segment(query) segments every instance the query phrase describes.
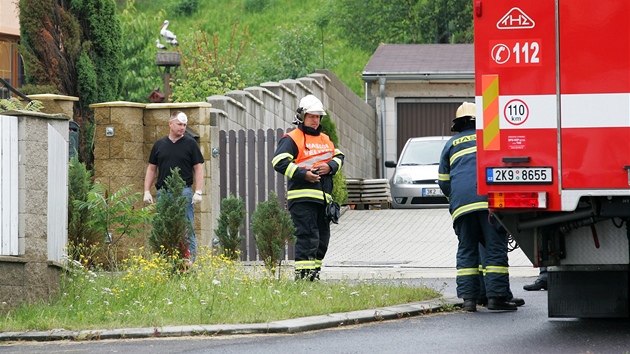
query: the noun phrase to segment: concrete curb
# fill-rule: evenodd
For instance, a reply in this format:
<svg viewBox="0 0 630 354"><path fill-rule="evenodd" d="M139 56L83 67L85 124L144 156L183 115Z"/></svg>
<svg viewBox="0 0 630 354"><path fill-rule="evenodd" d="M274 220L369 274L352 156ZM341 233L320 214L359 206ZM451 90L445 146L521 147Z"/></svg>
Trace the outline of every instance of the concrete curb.
<svg viewBox="0 0 630 354"><path fill-rule="evenodd" d="M0 333L0 342L13 341L97 340L110 339L157 338L195 336L211 336L280 333L297 333L316 330L405 318L443 311L447 308L462 304L462 300L453 295L448 294L440 298L419 302L365 310L276 321L267 323L253 324L192 325L188 326L172 326L149 328L131 328L107 330L94 330L72 331L61 329L45 331L8 332Z"/></svg>

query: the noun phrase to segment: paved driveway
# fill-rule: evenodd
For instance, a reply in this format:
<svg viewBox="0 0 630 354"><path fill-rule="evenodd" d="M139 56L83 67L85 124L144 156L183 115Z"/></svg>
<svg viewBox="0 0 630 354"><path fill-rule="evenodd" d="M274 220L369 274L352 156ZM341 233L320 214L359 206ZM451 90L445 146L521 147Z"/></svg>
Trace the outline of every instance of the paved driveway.
<svg viewBox="0 0 630 354"><path fill-rule="evenodd" d="M442 277L455 277L455 258L457 246L457 239L452 228L452 222L448 209L395 209L373 210L347 210L342 216L338 225L332 224L331 231L331 239L328 252L323 262L322 276L326 278L351 277L397 277L410 278L427 277L431 278ZM538 271L520 249L509 253L511 276L536 276Z"/></svg>

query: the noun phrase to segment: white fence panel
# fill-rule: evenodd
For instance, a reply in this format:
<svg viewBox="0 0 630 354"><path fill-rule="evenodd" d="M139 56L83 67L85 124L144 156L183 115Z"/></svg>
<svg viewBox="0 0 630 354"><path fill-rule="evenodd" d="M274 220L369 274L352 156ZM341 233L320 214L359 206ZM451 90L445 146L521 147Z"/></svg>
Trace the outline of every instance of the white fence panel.
<svg viewBox="0 0 630 354"><path fill-rule="evenodd" d="M0 255L18 255L18 166L18 118L13 116L6 116L0 115L0 224Z"/></svg>
<svg viewBox="0 0 630 354"><path fill-rule="evenodd" d="M62 135L49 124L48 129L48 202L47 208L48 212L47 238L48 248L48 259L53 261L62 262L65 256L66 252L65 248L67 243L68 183L68 144Z"/></svg>

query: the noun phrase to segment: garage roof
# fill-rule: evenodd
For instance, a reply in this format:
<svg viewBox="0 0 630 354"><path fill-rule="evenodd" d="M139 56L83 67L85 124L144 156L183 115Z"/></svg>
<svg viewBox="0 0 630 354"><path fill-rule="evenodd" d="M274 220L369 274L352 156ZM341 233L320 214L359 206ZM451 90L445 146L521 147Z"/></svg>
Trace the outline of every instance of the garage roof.
<svg viewBox="0 0 630 354"><path fill-rule="evenodd" d="M446 80L474 80L474 53L473 44L381 44L372 56L363 70L362 77L365 81L374 81L381 77L403 80Z"/></svg>

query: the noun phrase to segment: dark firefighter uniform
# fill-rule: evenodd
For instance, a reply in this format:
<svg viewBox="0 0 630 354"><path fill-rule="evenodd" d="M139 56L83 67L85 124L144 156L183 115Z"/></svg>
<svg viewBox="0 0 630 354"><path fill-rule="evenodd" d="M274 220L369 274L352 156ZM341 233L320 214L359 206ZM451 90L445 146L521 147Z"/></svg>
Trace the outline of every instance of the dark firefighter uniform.
<svg viewBox="0 0 630 354"><path fill-rule="evenodd" d="M287 195L288 207L296 228L295 259L296 277L318 278L322 263L328 247L330 236L330 226L324 214L325 204L324 193L329 202L333 186L332 177L342 166L344 157L327 135L321 132L321 124L317 130L299 123L298 128L284 135L278 144L272 163L275 170L288 178L288 190ZM321 164L328 164L331 169L330 174L322 175L319 183L311 183L305 180L306 172Z"/></svg>
<svg viewBox="0 0 630 354"><path fill-rule="evenodd" d="M449 201L449 210L452 216L454 229L459 241L456 261L457 275L457 297L465 299L477 299L480 293L479 270L479 243L486 247L486 265L485 272L486 294L489 298L497 298L504 302L510 294L509 285L507 246L507 236L505 232L501 232L501 226L496 220L490 219L488 208L487 197L478 195L476 184L476 151L477 147L474 119L452 130L459 132L446 143L440 159L438 184Z"/></svg>

